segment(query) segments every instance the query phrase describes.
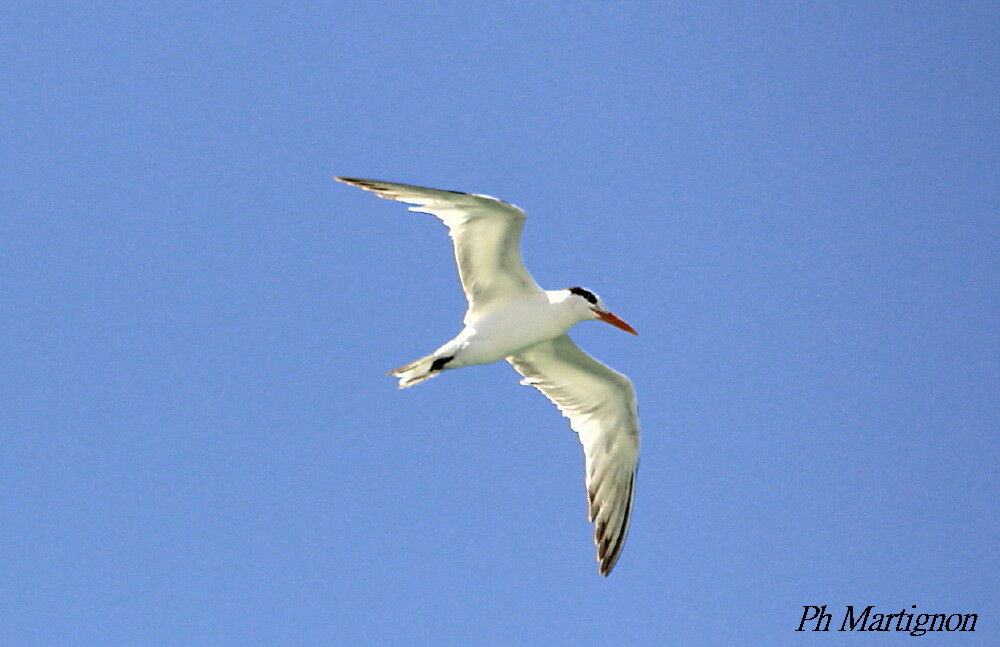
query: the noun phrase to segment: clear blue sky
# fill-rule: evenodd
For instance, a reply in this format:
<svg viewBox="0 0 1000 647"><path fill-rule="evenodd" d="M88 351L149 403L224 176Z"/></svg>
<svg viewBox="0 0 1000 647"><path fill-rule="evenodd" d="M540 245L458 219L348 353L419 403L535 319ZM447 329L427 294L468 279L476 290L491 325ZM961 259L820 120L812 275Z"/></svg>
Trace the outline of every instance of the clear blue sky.
<svg viewBox="0 0 1000 647"><path fill-rule="evenodd" d="M470 3L14 3L0 8L2 72L0 422L0 642L4 645L658 644L705 645L901 644L911 637L793 633L803 604L863 605L981 613L977 634L924 636L921 644L1000 645L998 481L1000 234L1000 9L992 2L832 3L510 3L473 10ZM463 369L403 392L383 372L430 351L458 330L463 307L444 230L434 219L330 181L332 175L371 177L497 195L528 210L523 256L542 286L588 285L642 333L636 338L595 323L576 328L576 341L635 381L643 427L642 458L630 539L610 580L596 575L576 438L550 404L503 365Z"/></svg>

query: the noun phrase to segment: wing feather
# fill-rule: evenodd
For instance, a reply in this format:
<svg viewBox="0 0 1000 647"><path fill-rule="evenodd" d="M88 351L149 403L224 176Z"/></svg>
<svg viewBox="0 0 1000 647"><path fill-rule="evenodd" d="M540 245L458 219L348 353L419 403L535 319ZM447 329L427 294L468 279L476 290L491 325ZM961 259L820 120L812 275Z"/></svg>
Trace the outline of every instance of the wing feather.
<svg viewBox="0 0 1000 647"><path fill-rule="evenodd" d="M526 215L518 207L489 196L364 179L337 177L337 180L372 192L381 197L415 205L409 210L435 215L447 226L452 240L461 283L471 310L484 307L493 302L541 289L524 266L520 252L520 237Z"/></svg>
<svg viewBox="0 0 1000 647"><path fill-rule="evenodd" d="M629 528L639 450L639 431L637 407L632 384L625 376L602 364L582 351L566 334L551 341L539 343L506 360L524 377L521 383L536 387L569 419L571 428L578 433L585 455L585 479L588 498L588 517L595 527L594 539L601 575L609 575L619 557Z"/></svg>

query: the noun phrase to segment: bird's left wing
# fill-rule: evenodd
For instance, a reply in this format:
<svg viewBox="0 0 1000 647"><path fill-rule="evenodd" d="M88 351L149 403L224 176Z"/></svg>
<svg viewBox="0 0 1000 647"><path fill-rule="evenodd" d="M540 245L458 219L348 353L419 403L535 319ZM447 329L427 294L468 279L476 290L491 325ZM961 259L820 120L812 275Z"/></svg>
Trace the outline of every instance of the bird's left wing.
<svg viewBox="0 0 1000 647"><path fill-rule="evenodd" d="M570 421L571 428L578 433L586 458L586 486L589 504L589 520L595 524L595 541L600 574L608 575L619 557L629 526L639 449L639 429L636 401L630 380L584 353L566 334L553 340L540 343L506 359L524 378L523 384L534 386L553 402Z"/></svg>
<svg viewBox="0 0 1000 647"><path fill-rule="evenodd" d="M469 303L470 311L486 307L494 302L542 291L524 266L520 251L520 237L525 218L524 212L515 206L490 196L365 179L337 177L336 180L371 191L380 197L417 205L410 207L411 211L428 213L437 217L448 227L453 243L460 281Z"/></svg>

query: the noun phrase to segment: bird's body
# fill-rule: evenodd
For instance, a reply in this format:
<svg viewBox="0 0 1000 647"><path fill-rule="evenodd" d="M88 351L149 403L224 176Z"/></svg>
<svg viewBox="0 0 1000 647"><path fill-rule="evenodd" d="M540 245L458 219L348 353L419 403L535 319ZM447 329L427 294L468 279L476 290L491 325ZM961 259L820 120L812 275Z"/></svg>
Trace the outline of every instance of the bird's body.
<svg viewBox="0 0 1000 647"><path fill-rule="evenodd" d="M565 334L572 326L583 321L602 320L635 335L635 329L608 311L596 295L581 287L544 291L529 274L521 261L519 243L525 216L519 208L491 197L373 180L335 178L390 199L416 204L411 210L434 214L448 226L453 242L461 282L469 303L462 332L431 354L390 372L405 389L451 369L506 360L524 377L522 383L536 387L557 406L580 437L586 457L586 480L590 518L594 523L600 573L607 575L618 559L629 525L638 455L639 428L632 382L581 351Z"/></svg>
<svg viewBox="0 0 1000 647"><path fill-rule="evenodd" d="M464 321L465 327L458 335L435 352L434 356L453 355L454 359L448 362L446 368L452 369L464 366L493 363L514 355L535 344L556 338L581 321L572 303L567 303L563 291L540 291L536 293L521 295L517 298L492 304L479 311L470 311Z"/></svg>

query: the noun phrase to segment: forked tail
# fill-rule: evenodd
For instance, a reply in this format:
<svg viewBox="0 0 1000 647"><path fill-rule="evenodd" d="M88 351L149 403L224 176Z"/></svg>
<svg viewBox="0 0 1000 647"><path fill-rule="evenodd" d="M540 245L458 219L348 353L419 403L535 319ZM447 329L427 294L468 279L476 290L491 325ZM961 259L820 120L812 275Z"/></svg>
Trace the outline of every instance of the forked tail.
<svg viewBox="0 0 1000 647"><path fill-rule="evenodd" d="M388 375L399 378L399 388L406 388L418 384L439 374L444 367L455 356L441 356L432 354L390 371Z"/></svg>

